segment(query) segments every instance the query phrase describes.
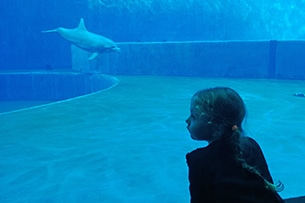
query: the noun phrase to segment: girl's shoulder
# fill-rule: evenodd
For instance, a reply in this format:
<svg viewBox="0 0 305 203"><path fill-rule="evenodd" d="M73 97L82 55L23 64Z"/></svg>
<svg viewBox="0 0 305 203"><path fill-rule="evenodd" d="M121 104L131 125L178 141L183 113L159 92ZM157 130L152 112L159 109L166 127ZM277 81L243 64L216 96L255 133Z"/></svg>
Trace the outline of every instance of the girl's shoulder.
<svg viewBox="0 0 305 203"><path fill-rule="evenodd" d="M205 147L199 148L198 148L188 153L187 152L186 158L188 161L188 162L192 161L197 162L197 161L206 162L212 161L216 159L220 159L218 158L223 155L220 155L226 153L225 146L221 141L216 141Z"/></svg>
<svg viewBox="0 0 305 203"><path fill-rule="evenodd" d="M247 136L244 136L240 137L240 143L241 149L244 153L248 152L249 153L262 153L262 151L260 145L252 138Z"/></svg>

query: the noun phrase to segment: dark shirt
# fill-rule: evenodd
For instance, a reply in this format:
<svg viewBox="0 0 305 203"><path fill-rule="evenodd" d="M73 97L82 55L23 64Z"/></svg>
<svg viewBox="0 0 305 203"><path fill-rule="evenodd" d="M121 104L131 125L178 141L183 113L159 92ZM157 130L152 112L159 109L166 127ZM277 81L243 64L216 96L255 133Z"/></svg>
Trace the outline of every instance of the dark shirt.
<svg viewBox="0 0 305 203"><path fill-rule="evenodd" d="M191 197L191 203L273 203L284 202L276 192L270 190L265 188L264 180L257 175L249 172L236 162L234 155L227 146L225 142L221 140L217 140L210 144L206 147L197 149L187 154L186 157L189 170L190 191ZM252 138L246 137L242 137L240 142L242 147L243 154L246 161L250 166L254 166L267 181L273 182L264 156L259 146Z"/></svg>

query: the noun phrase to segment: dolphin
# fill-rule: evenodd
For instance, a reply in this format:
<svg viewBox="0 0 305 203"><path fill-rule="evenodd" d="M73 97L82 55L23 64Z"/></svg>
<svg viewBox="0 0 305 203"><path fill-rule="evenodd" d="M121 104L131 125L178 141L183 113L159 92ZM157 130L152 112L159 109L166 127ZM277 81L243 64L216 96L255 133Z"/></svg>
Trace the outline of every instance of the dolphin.
<svg viewBox="0 0 305 203"><path fill-rule="evenodd" d="M113 52L120 52L120 49L112 40L105 37L88 31L85 26L83 18L81 18L79 24L76 28L72 29L68 29L61 27L51 30L42 31L43 33L56 32L60 35L65 39L74 45L82 49L92 53L88 60L92 60L96 58L100 53Z"/></svg>

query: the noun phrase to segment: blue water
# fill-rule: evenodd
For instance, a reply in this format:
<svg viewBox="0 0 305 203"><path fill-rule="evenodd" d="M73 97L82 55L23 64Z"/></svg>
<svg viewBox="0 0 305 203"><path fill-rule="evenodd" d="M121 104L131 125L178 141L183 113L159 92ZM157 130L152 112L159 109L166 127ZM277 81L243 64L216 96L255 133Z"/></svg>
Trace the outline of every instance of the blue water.
<svg viewBox="0 0 305 203"><path fill-rule="evenodd" d="M141 1L109 0L71 0L59 1L47 0L42 3L38 0L34 0L30 2L15 0L2 0L0 7L0 19L6 19L0 22L0 69L43 69L50 67L58 69L71 67L71 56L69 44L56 35L45 35L40 31L58 27L75 28L80 18L84 18L88 29L93 32L101 34L110 38L117 42L159 41L208 40L268 40L272 39L279 40L304 39L304 28L305 16L304 1L298 0L285 0L271 1L259 0L255 1L243 0L204 0L178 0L174 2L169 0Z"/></svg>
<svg viewBox="0 0 305 203"><path fill-rule="evenodd" d="M17 100L0 102L0 111L6 112L26 107L26 109L0 115L0 202L185 202L189 200L187 173L184 156L189 151L201 145L190 140L186 132L184 120L188 112L189 99L194 92L203 87L221 85L229 85L239 90L249 107L248 132L256 138L263 147L272 175L283 182L287 187L281 195L286 198L305 194L303 173L305 165L299 161L305 158L304 145L304 98L292 96L296 92L305 92L303 80L282 81L278 78L304 79L304 70L305 0L250 1L246 0L157 0L153 1L99 0L55 0L38 1L2 0L0 7L0 51L0 72L31 71L57 72L68 69L72 73L78 71L85 75L93 75L103 73L101 68L108 67L105 71L112 75L112 67L124 70L123 74L139 76L121 76L122 80L115 88L90 96L33 108L28 107L53 102L48 100ZM71 44L55 33L42 33L41 31L59 27L75 28L83 17L87 30L105 36L122 45L123 49L120 57L105 55L99 60L88 61L85 55L71 53ZM187 46L182 41L194 42L199 41L254 41L254 49L247 51L248 46L236 46L236 50L226 49L222 58L217 58L217 47L228 48L226 44ZM257 75L268 80L259 80L192 78L179 73L197 76L197 71L223 77L235 73L246 72L250 78ZM232 60L230 53L235 53L235 58L246 53L253 59L251 69L247 69L248 61L237 61L239 71L233 66L226 67ZM31 93L17 89L6 94L11 95L18 93L25 96ZM15 86L30 86L33 82L18 80ZM209 65L213 67L219 61L224 62L217 75L217 69L209 69ZM9 80L0 80L0 93L4 92L4 84L10 84ZM42 80L36 87L46 94L42 86L46 81ZM159 42L155 49L145 42ZM112 58L122 60L109 67ZM166 69L161 74L168 73L167 77L159 77L162 68ZM204 64L200 70L196 69L200 61ZM66 88L67 94L77 89ZM267 69L271 72L272 78L265 74ZM148 50L148 54L141 59L141 54ZM164 62L162 67L158 67L158 60ZM142 77L153 73L156 77ZM179 41L180 45L166 43ZM180 65L179 71L172 64ZM121 64L132 64L128 68ZM81 68L72 70L73 65ZM61 85L68 87L64 80ZM179 51L174 47L182 47Z"/></svg>
<svg viewBox="0 0 305 203"><path fill-rule="evenodd" d="M244 127L247 133L259 142L265 154L273 178L280 180L285 184L285 190L280 193L284 198L293 197L305 194L303 184L305 180L303 173L305 166L302 161L305 156L305 139L304 122L305 116L304 99L292 96L291 91L305 85L305 81L284 81L229 79L208 79L184 77L120 76L120 83L112 89L76 99L37 108L0 115L0 202L7 202L127 202L169 203L189 201L189 195L185 154L198 147L205 146L206 142L196 142L191 139L186 129L185 120L189 113L190 96L199 88L220 84L232 87L240 93L247 106L248 114Z"/></svg>

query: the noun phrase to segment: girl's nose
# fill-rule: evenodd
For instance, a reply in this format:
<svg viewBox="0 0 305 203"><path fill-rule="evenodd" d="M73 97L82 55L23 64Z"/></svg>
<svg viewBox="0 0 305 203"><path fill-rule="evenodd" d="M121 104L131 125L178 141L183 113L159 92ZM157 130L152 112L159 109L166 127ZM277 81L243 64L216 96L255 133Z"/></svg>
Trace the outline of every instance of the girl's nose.
<svg viewBox="0 0 305 203"><path fill-rule="evenodd" d="M185 121L188 125L190 121L190 119L189 121L190 117L188 117Z"/></svg>

